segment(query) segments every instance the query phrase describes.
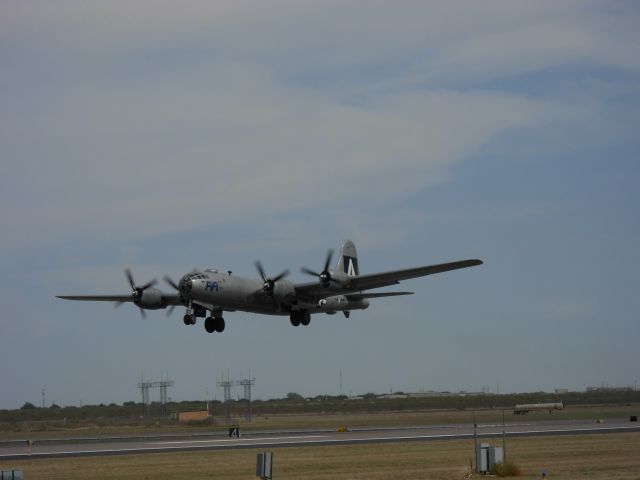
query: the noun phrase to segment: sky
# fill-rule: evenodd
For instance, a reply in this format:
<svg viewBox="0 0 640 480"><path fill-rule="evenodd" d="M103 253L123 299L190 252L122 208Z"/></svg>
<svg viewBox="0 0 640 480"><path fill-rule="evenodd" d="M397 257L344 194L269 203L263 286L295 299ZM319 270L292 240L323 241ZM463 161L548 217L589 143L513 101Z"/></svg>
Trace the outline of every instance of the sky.
<svg viewBox="0 0 640 480"><path fill-rule="evenodd" d="M222 397L219 378L255 376L254 398L341 393L354 394L431 390L511 392L635 385L639 376L640 166L640 4L628 1L448 2L319 1L156 1L2 0L0 10L0 408L17 408L27 401L39 405L44 387L47 404L71 405L139 401L138 380L168 375L175 383L168 395L175 401ZM403 282L397 289L415 291L414 296L372 300L370 309L350 315L314 315L310 327L291 327L288 318L227 311L225 333L209 335L201 325L184 326L182 309L149 312L144 320L133 305L62 301L54 295L129 293L123 269L130 267L138 284L167 274L176 280L194 267L230 269L237 275L258 277L252 262L259 258L272 275L289 267L292 282L309 281L299 267L319 269L329 248L337 249L347 237L357 244L361 274L480 257L482 266Z"/></svg>

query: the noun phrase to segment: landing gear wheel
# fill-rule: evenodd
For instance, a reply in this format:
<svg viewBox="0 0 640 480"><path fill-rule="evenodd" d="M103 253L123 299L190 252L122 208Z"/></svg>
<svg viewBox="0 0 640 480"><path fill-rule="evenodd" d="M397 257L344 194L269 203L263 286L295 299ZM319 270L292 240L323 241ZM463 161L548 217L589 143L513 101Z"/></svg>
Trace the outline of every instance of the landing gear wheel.
<svg viewBox="0 0 640 480"><path fill-rule="evenodd" d="M223 332L225 328L225 322L223 318L224 317L216 317L212 320L214 320L213 327L214 325L214 330L218 332Z"/></svg>
<svg viewBox="0 0 640 480"><path fill-rule="evenodd" d="M301 312L299 311L292 311L290 315L290 320L291 324L295 327L299 326L301 322Z"/></svg>
<svg viewBox="0 0 640 480"><path fill-rule="evenodd" d="M212 333L217 330L216 329L216 319L215 319L211 317L207 317L205 320L204 325L205 329L208 333Z"/></svg>
<svg viewBox="0 0 640 480"><path fill-rule="evenodd" d="M310 313L305 311L301 317L300 322L303 326L308 326L310 322L311 318Z"/></svg>
<svg viewBox="0 0 640 480"><path fill-rule="evenodd" d="M196 322L195 316L193 315L186 314L183 318L183 321L185 325L194 325Z"/></svg>

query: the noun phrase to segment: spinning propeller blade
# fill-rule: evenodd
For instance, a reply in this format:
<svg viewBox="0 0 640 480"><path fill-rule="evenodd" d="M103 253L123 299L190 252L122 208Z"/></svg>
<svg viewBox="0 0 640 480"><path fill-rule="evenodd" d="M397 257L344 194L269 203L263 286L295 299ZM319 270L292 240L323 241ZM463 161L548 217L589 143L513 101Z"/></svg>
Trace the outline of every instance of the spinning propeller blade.
<svg viewBox="0 0 640 480"><path fill-rule="evenodd" d="M265 271L259 259L254 263L259 273L261 278L263 281L263 288L255 293L259 293L261 292L270 297L273 296L273 292L275 287L275 283L289 275L290 271L286 269L276 276L277 277L270 278L266 275Z"/></svg>
<svg viewBox="0 0 640 480"><path fill-rule="evenodd" d="M303 273L317 277L320 281L321 285L326 288L330 285L331 282L339 283L337 280L333 279L329 269L330 264L334 253L333 249L329 249L326 257L323 270L319 273L306 267L302 267L301 270Z"/></svg>
<svg viewBox="0 0 640 480"><path fill-rule="evenodd" d="M139 307L142 318L146 318L146 314L143 308L138 305L138 301L140 300L142 296L144 291L153 286L158 282L155 278L145 284L141 286L137 286L133 277L131 270L127 267L125 270L125 275L129 284L131 288L131 301ZM121 301L114 304L114 309L119 307L125 302Z"/></svg>

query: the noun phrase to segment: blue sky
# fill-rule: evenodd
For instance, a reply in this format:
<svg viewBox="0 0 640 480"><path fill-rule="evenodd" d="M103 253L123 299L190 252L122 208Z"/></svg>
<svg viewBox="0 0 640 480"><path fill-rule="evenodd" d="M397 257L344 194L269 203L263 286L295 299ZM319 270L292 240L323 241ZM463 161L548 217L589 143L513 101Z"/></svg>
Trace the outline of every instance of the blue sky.
<svg viewBox="0 0 640 480"><path fill-rule="evenodd" d="M590 385L633 385L638 379L639 196L640 59L638 55L640 10L635 2L313 2L103 2L7 0L0 5L0 217L4 226L1 238L0 409L39 401L41 387L59 405L138 400L137 379L166 372L177 383L169 395L175 399L203 399L223 370L238 378L251 370L259 397L337 393L341 369L345 393L495 388L510 391L581 389ZM270 273L290 267L293 280L304 281L299 266L319 267L328 248L337 248L345 237L357 243L363 273L468 258L484 259L481 267L406 282L401 288L417 292L413 297L379 300L347 320L341 316L314 316L310 327L294 329L285 318L226 313L227 330L220 336L182 325L182 312L150 312L143 321L134 307L60 301L55 294L126 293L125 267L130 267L139 283L168 274L175 278L197 266L232 269L236 275L255 276L253 261L260 257Z"/></svg>

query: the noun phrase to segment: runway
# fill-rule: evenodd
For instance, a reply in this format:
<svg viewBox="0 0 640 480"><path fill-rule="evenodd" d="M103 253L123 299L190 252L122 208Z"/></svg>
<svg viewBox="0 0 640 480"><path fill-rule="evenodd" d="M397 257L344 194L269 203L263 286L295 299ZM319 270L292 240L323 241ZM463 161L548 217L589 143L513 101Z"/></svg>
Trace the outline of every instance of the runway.
<svg viewBox="0 0 640 480"><path fill-rule="evenodd" d="M219 430L208 435L167 435L140 437L65 439L36 441L30 449L24 441L0 441L0 461L28 459L115 455L249 448L261 449L291 447L357 444L460 439L472 439L474 435L473 425L466 424L446 425L399 428L356 429L347 432L325 431L269 432L243 434L240 438L228 438ZM536 422L507 424L505 429L507 437L600 434L628 432L640 432L640 425L621 420L610 421L606 423L584 422ZM502 436L502 425L479 425L477 431L479 440Z"/></svg>

